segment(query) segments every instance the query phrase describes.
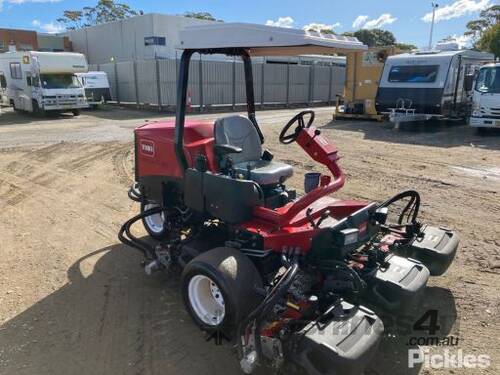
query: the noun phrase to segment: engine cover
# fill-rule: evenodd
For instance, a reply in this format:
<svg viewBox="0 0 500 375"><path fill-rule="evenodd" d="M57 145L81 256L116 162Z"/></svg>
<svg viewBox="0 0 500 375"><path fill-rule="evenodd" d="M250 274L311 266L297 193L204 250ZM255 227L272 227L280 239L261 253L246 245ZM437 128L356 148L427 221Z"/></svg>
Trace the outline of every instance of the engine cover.
<svg viewBox="0 0 500 375"><path fill-rule="evenodd" d="M325 315L316 321L311 322L299 332L295 334L298 339L298 348L296 353L290 357L301 366L310 374L338 375L361 374L371 360L376 351L384 329L382 321L373 312L362 306L355 306L344 301L340 301L329 309Z"/></svg>
<svg viewBox="0 0 500 375"><path fill-rule="evenodd" d="M421 235L408 245L398 247L396 251L404 256L419 260L428 268L432 276L439 276L445 273L449 266L452 262L456 254L459 242L458 235L451 231L426 225L421 229Z"/></svg>
<svg viewBox="0 0 500 375"><path fill-rule="evenodd" d="M414 305L418 302L420 296L426 286L430 273L426 266L417 260L402 257L397 255L391 254L385 259L385 263L370 277L366 280L368 288L365 294L368 299L375 304L387 310L396 312L397 311L401 312Z"/></svg>

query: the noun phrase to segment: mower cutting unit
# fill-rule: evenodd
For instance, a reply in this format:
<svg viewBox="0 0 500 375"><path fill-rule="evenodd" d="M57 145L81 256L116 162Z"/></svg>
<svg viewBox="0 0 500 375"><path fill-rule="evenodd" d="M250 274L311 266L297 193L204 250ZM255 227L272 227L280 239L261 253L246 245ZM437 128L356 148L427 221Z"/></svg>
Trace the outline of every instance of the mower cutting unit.
<svg viewBox="0 0 500 375"><path fill-rule="evenodd" d="M300 196L284 183L293 173L292 166L274 160L273 155L262 147L264 141L255 114L251 56L332 53L360 50L367 48L354 38L247 24L216 24L188 28L181 35L183 53L180 63L175 122L148 123L135 129L135 184L128 193L130 197L141 204L141 213L126 222L119 233L120 240L144 253L147 274L157 270L182 269L182 295L187 309L195 322L202 330L230 338L237 344L242 370L250 374L258 364L278 369L285 365L296 364L311 374L360 374L371 360L383 333L383 325L379 317L363 303L397 313L416 302L425 288L429 277L443 274L453 260L458 244L457 236L451 231L421 224L417 219L421 199L416 191L406 191L380 204L328 197L344 185L345 177L338 163L339 157L336 147L313 126L314 112L309 110L298 113L284 127L279 137L282 144L297 143L310 158L326 167L332 175L316 175L317 179L307 182L306 194ZM244 66L248 116L226 116L213 122L185 121L186 97L190 59L194 52L242 57ZM154 243L132 236L131 226L141 219Z"/></svg>

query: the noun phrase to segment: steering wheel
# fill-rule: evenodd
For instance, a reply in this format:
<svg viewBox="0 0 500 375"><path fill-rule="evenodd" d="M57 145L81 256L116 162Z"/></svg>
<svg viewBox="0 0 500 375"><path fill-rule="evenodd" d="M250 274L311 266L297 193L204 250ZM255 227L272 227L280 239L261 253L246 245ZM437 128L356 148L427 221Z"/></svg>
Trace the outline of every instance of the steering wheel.
<svg viewBox="0 0 500 375"><path fill-rule="evenodd" d="M279 136L279 141L283 144L290 144L296 140L301 130L305 128L309 128L312 124L315 118L315 112L312 110L304 110L293 117L284 127ZM298 123L293 133L287 134L287 132L297 121ZM307 125L304 119L306 115L310 115Z"/></svg>

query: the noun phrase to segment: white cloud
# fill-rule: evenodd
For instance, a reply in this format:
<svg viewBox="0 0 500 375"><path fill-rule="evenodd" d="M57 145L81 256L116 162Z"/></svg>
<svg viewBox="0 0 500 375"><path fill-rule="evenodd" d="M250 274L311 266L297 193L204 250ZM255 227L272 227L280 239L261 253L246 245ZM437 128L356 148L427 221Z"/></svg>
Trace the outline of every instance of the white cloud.
<svg viewBox="0 0 500 375"><path fill-rule="evenodd" d="M465 15L477 12L483 10L491 5L491 0L457 0L451 4L440 7L437 8L435 14L435 21L437 22L461 17ZM429 12L421 18L424 22L432 22L432 12Z"/></svg>
<svg viewBox="0 0 500 375"><path fill-rule="evenodd" d="M356 29L370 29L379 28L387 24L391 24L397 20L397 18L388 13L386 13L375 19L370 20L368 16L364 15L359 16L353 21L352 27Z"/></svg>
<svg viewBox="0 0 500 375"><path fill-rule="evenodd" d="M49 23L41 24L39 27L41 31L51 34L60 33L66 30L65 27L60 24L52 22Z"/></svg>
<svg viewBox="0 0 500 375"><path fill-rule="evenodd" d="M30 23L39 30L50 34L59 33L65 31L65 27L64 26L60 24L55 22L43 23L39 20L35 19Z"/></svg>
<svg viewBox="0 0 500 375"><path fill-rule="evenodd" d="M288 28L292 28L294 23L294 22L293 18L289 16L284 16L286 17L279 17L278 20L275 21L271 20L267 20L266 23L267 26L271 26Z"/></svg>
<svg viewBox="0 0 500 375"><path fill-rule="evenodd" d="M9 3L14 4L35 3L53 3L63 1L61 0L7 0Z"/></svg>
<svg viewBox="0 0 500 375"><path fill-rule="evenodd" d="M441 41L444 42L453 42L458 44L459 48L463 49L466 48L471 48L472 46L472 36L468 35L458 35L455 34L446 39L446 41Z"/></svg>
<svg viewBox="0 0 500 375"><path fill-rule="evenodd" d="M333 24L313 23L311 23L304 26L303 29L304 30L314 30L318 32L320 32L322 30L332 30L341 26L342 25L338 22L337 22Z"/></svg>
<svg viewBox="0 0 500 375"><path fill-rule="evenodd" d="M354 21L352 25L353 28L358 29L362 27L365 24L369 17L365 15L359 15Z"/></svg>

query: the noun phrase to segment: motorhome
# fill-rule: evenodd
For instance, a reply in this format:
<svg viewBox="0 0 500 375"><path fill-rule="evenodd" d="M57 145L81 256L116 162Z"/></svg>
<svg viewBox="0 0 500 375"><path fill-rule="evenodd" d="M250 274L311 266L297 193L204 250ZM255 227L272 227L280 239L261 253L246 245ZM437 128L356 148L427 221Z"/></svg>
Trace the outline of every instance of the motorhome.
<svg viewBox="0 0 500 375"><path fill-rule="evenodd" d="M87 101L90 106L95 106L106 102L107 101L111 100L111 95L109 83L106 73L101 71L90 71L92 72L80 73L76 74L78 78L82 84L84 88Z"/></svg>
<svg viewBox="0 0 500 375"><path fill-rule="evenodd" d="M468 50L460 50L448 47L440 50L406 53L387 57L376 97L376 111L389 115L391 121L396 123L412 121L423 121L431 119L464 119L470 114L472 103L472 95L474 76L482 65L493 60L493 54Z"/></svg>
<svg viewBox="0 0 500 375"><path fill-rule="evenodd" d="M80 114L80 109L88 107L85 97L84 89L75 74L88 71L88 66L85 56L78 53L56 52L42 52L28 51L26 52L9 52L0 54L0 70L3 74L0 80L5 80L6 88L6 94L9 104L16 110L42 113L48 111L71 112L75 115Z"/></svg>
<svg viewBox="0 0 500 375"><path fill-rule="evenodd" d="M477 128L479 132L483 131L486 128L500 128L500 63L484 65L479 71L475 84L473 96L473 108L471 116L469 120L470 125Z"/></svg>

